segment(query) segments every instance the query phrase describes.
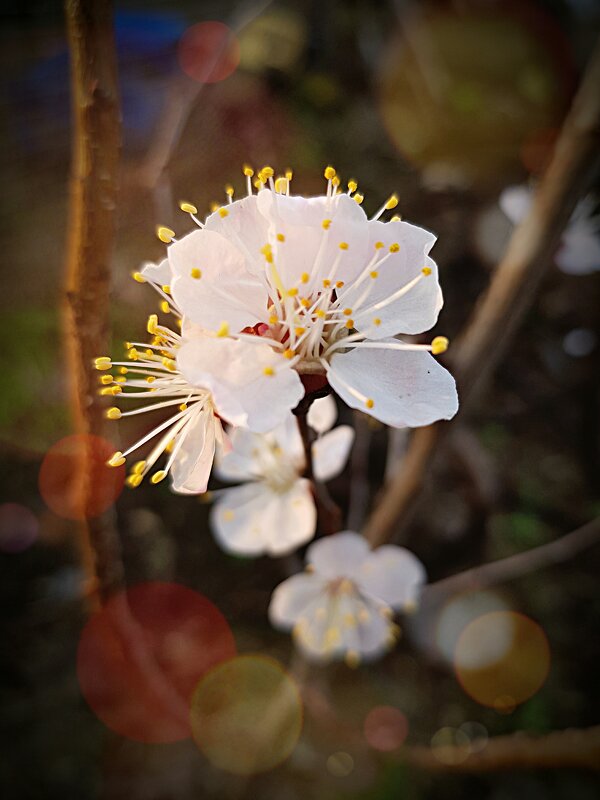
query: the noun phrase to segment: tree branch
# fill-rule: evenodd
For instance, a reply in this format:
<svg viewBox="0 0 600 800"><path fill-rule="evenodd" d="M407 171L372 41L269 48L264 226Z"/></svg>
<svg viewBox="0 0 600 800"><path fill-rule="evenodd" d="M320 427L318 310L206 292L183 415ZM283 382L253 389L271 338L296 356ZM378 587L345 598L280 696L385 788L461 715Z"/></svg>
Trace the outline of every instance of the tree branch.
<svg viewBox="0 0 600 800"><path fill-rule="evenodd" d="M564 124L550 164L535 194L530 212L513 233L505 255L498 266L488 289L482 297L456 347L452 362L460 391L462 411L467 407L504 354L514 334L534 300L535 292L551 262L562 231L568 221L597 161L600 126L600 49L598 45L591 59L579 90ZM365 534L373 547L385 542L398 532L399 520L405 522L415 500L422 488L440 438L449 425L442 422L414 431L404 463L384 490L365 528Z"/></svg>

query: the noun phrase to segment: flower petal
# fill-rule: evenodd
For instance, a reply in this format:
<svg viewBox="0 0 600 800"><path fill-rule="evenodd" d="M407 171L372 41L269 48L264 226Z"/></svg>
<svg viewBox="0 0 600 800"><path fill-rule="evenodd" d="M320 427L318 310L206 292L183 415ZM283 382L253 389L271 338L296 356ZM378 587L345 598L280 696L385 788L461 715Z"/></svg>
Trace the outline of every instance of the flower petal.
<svg viewBox="0 0 600 800"><path fill-rule="evenodd" d="M315 478L320 481L327 481L337 476L345 466L354 440L355 432L351 426L342 425L327 433L315 441L312 446L313 466Z"/></svg>
<svg viewBox="0 0 600 800"><path fill-rule="evenodd" d="M360 589L385 604L398 609L415 602L426 577L424 566L416 556L406 549L392 545L384 545L369 554L357 572L355 579Z"/></svg>
<svg viewBox="0 0 600 800"><path fill-rule="evenodd" d="M255 480L263 476L257 453L264 437L241 427L235 427L229 433L230 447L228 452L217 459L215 466L215 472L218 477L226 481L244 481Z"/></svg>
<svg viewBox="0 0 600 800"><path fill-rule="evenodd" d="M331 395L314 400L309 409L307 416L308 425L318 434L322 434L331 429L337 420L338 413L336 401Z"/></svg>
<svg viewBox="0 0 600 800"><path fill-rule="evenodd" d="M225 206L207 217L204 226L205 230L215 232L223 236L244 254L248 271L256 275L263 269L264 259L260 252L267 241L269 223L261 213L258 207L258 195L250 195Z"/></svg>
<svg viewBox="0 0 600 800"><path fill-rule="evenodd" d="M215 337L200 337L183 344L176 355L179 369L189 383L209 389L212 393L215 405L220 415L232 424L244 425L257 432L266 432L281 424L303 396L304 388L298 375L283 356L275 351L267 344Z"/></svg>
<svg viewBox="0 0 600 800"><path fill-rule="evenodd" d="M408 351L389 349L357 349L333 356L328 374L329 383L339 396L351 407L365 411L386 424L396 427L416 427L430 424L436 420L452 418L459 408L454 378L427 351ZM371 409L348 390L349 386L373 402Z"/></svg>
<svg viewBox="0 0 600 800"><path fill-rule="evenodd" d="M521 185L509 186L501 193L499 201L500 207L504 213L513 224L517 224L521 222L527 214L531 206L533 193L531 189L526 186Z"/></svg>
<svg viewBox="0 0 600 800"><path fill-rule="evenodd" d="M424 229L403 221L384 223L375 221L369 223L370 243L369 254L380 252L385 259L379 268L375 263L370 277L350 292L343 302L352 309L355 328L371 338L379 339L400 333L414 334L429 330L436 322L444 301L438 279L437 265L428 255L436 240L435 235ZM384 302L415 278L420 279L412 288L392 302ZM392 245L400 245L396 252L389 251ZM375 248L375 243L384 243L378 252ZM429 274L423 275L423 268L430 270ZM380 308L373 307L384 301Z"/></svg>
<svg viewBox="0 0 600 800"><path fill-rule="evenodd" d="M324 591L325 583L321 577L315 574L301 573L288 578L278 585L274 591L271 599L268 612L271 623L277 628L288 630L292 628L303 614L308 606Z"/></svg>
<svg viewBox="0 0 600 800"><path fill-rule="evenodd" d="M221 423L213 417L212 411L207 409L198 413L196 418L185 432L185 439L174 461L171 469L172 487L174 491L183 494L198 494L206 491L215 453L215 426Z"/></svg>
<svg viewBox="0 0 600 800"><path fill-rule="evenodd" d="M172 279L172 273L168 258L166 258L157 263L149 262L145 262L141 268L140 271L143 277L147 280L160 286L169 285Z"/></svg>
<svg viewBox="0 0 600 800"><path fill-rule="evenodd" d="M311 545L307 552L306 557L307 564L311 565L318 574L329 579L344 577L352 578L370 551L369 545L364 537L357 533L349 531L345 531L320 539Z"/></svg>
<svg viewBox="0 0 600 800"><path fill-rule="evenodd" d="M220 234L206 230L196 230L171 245L168 250L169 260L174 276L171 285L172 294L179 308L195 322L209 329L218 329L224 321L234 330L240 330L247 326L252 326L264 318L267 301L267 293L259 279L248 271L244 255Z"/></svg>

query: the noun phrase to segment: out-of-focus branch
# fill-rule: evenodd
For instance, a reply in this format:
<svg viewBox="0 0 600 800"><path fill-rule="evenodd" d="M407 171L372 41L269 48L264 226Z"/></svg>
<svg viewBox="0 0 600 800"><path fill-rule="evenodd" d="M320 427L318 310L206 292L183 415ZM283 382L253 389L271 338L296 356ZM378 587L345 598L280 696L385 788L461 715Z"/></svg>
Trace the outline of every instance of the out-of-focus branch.
<svg viewBox="0 0 600 800"><path fill-rule="evenodd" d="M312 445L314 437L307 421L307 415L310 402L305 407L302 403L295 411L299 432L302 440L305 459L305 475L311 482L318 515L318 529L321 534L329 535L338 532L341 527L341 511L337 504L333 501L324 483L316 479L314 474L313 463Z"/></svg>
<svg viewBox="0 0 600 800"><path fill-rule="evenodd" d="M470 569L428 585L424 590L424 596L428 598L441 594L452 594L463 591L490 587L500 583L516 579L530 573L562 562L574 557L584 550L600 541L600 517L587 523L574 531L551 542L518 554Z"/></svg>
<svg viewBox="0 0 600 800"><path fill-rule="evenodd" d="M498 266L489 287L480 300L469 323L454 349L453 369L459 385L462 409L468 405L503 355L534 299L536 290L549 265L563 229L568 221L598 159L600 132L600 45L594 53L559 137L552 160L535 194L530 212L513 233L505 255ZM449 426L444 422L414 431L404 462L384 490L366 526L365 533L373 547L380 544L399 532L399 526L409 515L410 509L421 489L441 435Z"/></svg>
<svg viewBox="0 0 600 800"><path fill-rule="evenodd" d="M77 431L86 434L100 434L104 427L103 404L97 394L97 374L92 367L94 358L107 352L109 339L109 311L110 261L113 249L120 146L120 116L117 83L117 70L110 0L67 0L65 7L70 51L73 118L74 123L70 193L68 250L65 280L65 338L70 380L71 406ZM91 575L96 577L99 596L105 596L123 580L118 538L110 519L106 516L87 521L82 545L84 560ZM90 491L90 458L85 458L79 471L82 481L80 489L84 502Z"/></svg>

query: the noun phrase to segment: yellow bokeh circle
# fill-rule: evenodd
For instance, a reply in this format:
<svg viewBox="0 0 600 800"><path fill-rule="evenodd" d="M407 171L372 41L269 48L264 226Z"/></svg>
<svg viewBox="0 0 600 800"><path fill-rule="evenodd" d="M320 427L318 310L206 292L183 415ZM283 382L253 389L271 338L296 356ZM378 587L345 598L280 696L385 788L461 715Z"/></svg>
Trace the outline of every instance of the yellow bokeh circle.
<svg viewBox="0 0 600 800"><path fill-rule="evenodd" d="M511 611L495 611L478 617L466 626L459 637L454 654L454 666L457 677L466 693L482 705L493 708L501 712L509 712L535 694L545 682L550 666L550 651L547 638L541 627L527 616Z"/></svg>
<svg viewBox="0 0 600 800"><path fill-rule="evenodd" d="M191 710L191 721L194 740L201 751L214 766L237 775L251 775L270 770L288 757L295 747L301 732L303 717L302 703L297 685L279 662L271 658L258 655L243 655L219 664L200 681L194 693Z"/></svg>

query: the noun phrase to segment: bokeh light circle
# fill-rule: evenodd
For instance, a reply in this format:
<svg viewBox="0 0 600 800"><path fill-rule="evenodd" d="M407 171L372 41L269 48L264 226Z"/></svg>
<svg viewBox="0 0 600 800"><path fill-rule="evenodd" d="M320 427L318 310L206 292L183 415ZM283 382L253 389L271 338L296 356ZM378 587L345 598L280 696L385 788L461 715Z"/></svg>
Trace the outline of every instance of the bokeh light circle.
<svg viewBox="0 0 600 800"><path fill-rule="evenodd" d="M506 601L499 595L490 591L475 591L462 593L451 598L444 606L437 618L434 635L437 652L447 664L453 664L454 660L456 644L463 630L470 622L484 614L494 611L506 611L510 610Z"/></svg>
<svg viewBox="0 0 600 800"><path fill-rule="evenodd" d="M35 514L25 506L15 503L2 503L0 507L0 551L7 553L19 553L30 547L37 540L39 529L39 523Z"/></svg>
<svg viewBox="0 0 600 800"><path fill-rule="evenodd" d="M330 755L326 762L327 769L332 776L339 778L343 778L348 776L353 772L355 764L354 759L348 752L340 751Z"/></svg>
<svg viewBox="0 0 600 800"><path fill-rule="evenodd" d="M378 706L370 710L365 719L363 728L365 739L372 748L384 752L389 752L401 747L408 735L408 722L404 714L397 708L390 706Z"/></svg>
<svg viewBox="0 0 600 800"><path fill-rule="evenodd" d="M193 695L191 721L194 739L200 750L213 765L228 772L240 775L252 775L270 770L288 757L295 747L302 729L303 711L299 690L295 682L277 660L260 655L242 655L217 666L200 681Z"/></svg>
<svg viewBox="0 0 600 800"><path fill-rule="evenodd" d="M47 452L41 465L38 478L39 491L46 504L53 512L62 517L73 520L82 520L100 515L114 503L123 489L125 477L125 470L124 466L114 468L106 466L106 462L116 450L115 446L103 438L93 435L75 434L59 440ZM83 491L86 484L90 487L90 491Z"/></svg>
<svg viewBox="0 0 600 800"><path fill-rule="evenodd" d="M450 766L459 764L465 761L469 756L471 752L470 740L465 732L452 727L443 727L435 733L431 740L431 747L434 757L442 763Z"/></svg>
<svg viewBox="0 0 600 800"><path fill-rule="evenodd" d="M77 674L82 694L93 711L109 728L123 736L146 743L166 743L188 738L191 734L189 711L192 695L199 679L217 664L232 657L236 651L234 639L227 622L219 610L200 593L178 584L163 582L140 583L110 598L103 608L91 617L81 633L77 655Z"/></svg>
<svg viewBox="0 0 600 800"><path fill-rule="evenodd" d="M456 646L454 664L456 675L465 692L482 705L502 711L509 711L535 694L546 680L550 666L550 650L546 635L538 624L523 614L507 611L495 611L481 616L469 623L461 633Z"/></svg>
<svg viewBox="0 0 600 800"><path fill-rule="evenodd" d="M180 40L178 48L178 58L181 69L189 77L202 84L210 84L220 82L233 73L239 64L240 56L240 46L238 40L232 30L222 22L216 21L206 21L194 25L187 29Z"/></svg>

